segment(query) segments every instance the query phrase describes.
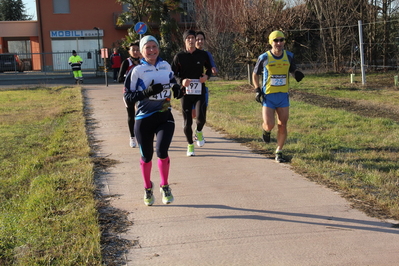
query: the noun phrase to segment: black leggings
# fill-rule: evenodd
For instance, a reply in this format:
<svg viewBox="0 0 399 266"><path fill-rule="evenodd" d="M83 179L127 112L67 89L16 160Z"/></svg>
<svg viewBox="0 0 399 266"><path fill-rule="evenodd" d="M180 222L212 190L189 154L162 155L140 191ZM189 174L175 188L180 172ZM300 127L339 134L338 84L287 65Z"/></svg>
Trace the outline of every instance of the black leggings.
<svg viewBox="0 0 399 266"><path fill-rule="evenodd" d="M130 135L131 138L135 137L134 129L135 123L135 107L134 105L130 107L126 107L126 108L128 115L128 119L127 119Z"/></svg>
<svg viewBox="0 0 399 266"><path fill-rule="evenodd" d="M136 138L140 148L141 156L143 161L147 163L151 161L153 156L154 150L154 137L156 134L156 153L158 158L164 159L168 157L168 150L174 134L175 126L174 119L172 114L170 110L167 111L155 113L148 117L142 119L136 120L135 126L135 130Z"/></svg>
<svg viewBox="0 0 399 266"><path fill-rule="evenodd" d="M183 119L184 117L184 133L189 144L193 144L193 134L192 125L193 121L192 114L192 109L195 105L196 115L196 129L201 132L206 122L206 115L207 107L206 96L204 93L201 95L185 95L181 100Z"/></svg>

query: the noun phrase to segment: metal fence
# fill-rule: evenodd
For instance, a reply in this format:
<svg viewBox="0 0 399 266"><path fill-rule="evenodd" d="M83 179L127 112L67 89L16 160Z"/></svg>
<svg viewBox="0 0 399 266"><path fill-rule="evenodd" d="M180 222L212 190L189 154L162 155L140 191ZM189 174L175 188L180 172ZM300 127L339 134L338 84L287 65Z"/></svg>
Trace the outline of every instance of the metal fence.
<svg viewBox="0 0 399 266"><path fill-rule="evenodd" d="M72 54L69 52L54 52L50 53L16 53L24 65L24 71L30 71L53 72L71 72L71 67L68 63L69 59ZM91 50L89 51L77 51L77 54L82 58L83 62L82 67L82 71L90 71L96 72L104 69L104 62L97 51L98 50Z"/></svg>

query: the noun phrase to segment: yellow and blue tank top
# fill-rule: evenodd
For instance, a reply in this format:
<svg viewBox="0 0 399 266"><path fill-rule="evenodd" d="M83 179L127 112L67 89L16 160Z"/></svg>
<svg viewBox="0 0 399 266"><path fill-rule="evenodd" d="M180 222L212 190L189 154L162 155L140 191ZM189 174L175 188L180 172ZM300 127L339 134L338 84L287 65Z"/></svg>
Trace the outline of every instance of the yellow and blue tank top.
<svg viewBox="0 0 399 266"><path fill-rule="evenodd" d="M266 94L282 92L286 93L289 89L289 73L295 71L296 67L294 62L293 64L293 53L288 51L284 50L282 55L279 57L275 56L269 51L259 56L258 60L255 66L254 71L257 75L261 75L263 72L263 80L262 91Z"/></svg>

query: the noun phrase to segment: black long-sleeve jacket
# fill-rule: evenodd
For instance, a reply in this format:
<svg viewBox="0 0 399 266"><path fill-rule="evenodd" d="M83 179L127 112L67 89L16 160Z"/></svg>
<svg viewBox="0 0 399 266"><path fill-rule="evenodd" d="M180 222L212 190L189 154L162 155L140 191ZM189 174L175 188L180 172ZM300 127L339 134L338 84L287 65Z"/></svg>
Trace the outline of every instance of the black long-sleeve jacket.
<svg viewBox="0 0 399 266"><path fill-rule="evenodd" d="M192 79L199 79L205 73L209 78L212 73L212 68L208 54L202 50L196 49L192 54L186 51L182 51L176 54L172 62L171 66L175 76L176 80L179 85L182 85L182 81L187 78ZM203 89L205 89L205 83L202 84Z"/></svg>

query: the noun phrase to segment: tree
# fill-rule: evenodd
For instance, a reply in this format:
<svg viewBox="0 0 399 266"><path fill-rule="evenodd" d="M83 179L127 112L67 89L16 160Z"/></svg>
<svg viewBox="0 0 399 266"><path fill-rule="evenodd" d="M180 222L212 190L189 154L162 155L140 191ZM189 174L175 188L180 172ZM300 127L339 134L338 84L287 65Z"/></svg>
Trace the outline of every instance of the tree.
<svg viewBox="0 0 399 266"><path fill-rule="evenodd" d="M0 2L0 21L13 21L30 20L31 16L26 15L25 12L25 6L22 1L23 0L3 0L1 1Z"/></svg>
<svg viewBox="0 0 399 266"><path fill-rule="evenodd" d="M198 1L196 9L198 13L196 20L197 27L202 30L207 34L207 43L219 67L219 72L229 77L235 78L239 72L236 67L238 62L244 67L243 63L254 64L258 56L266 51L269 45L268 38L269 34L274 30L282 30L291 38L288 33L289 29L300 28L306 19L307 12L305 8L298 9L288 8L284 2L279 0L226 0L224 1Z"/></svg>
<svg viewBox="0 0 399 266"><path fill-rule="evenodd" d="M147 1L143 0L117 0L115 1L121 4L127 4L128 6L128 10L120 14L118 18L117 23L118 25L122 25L127 22L132 21L134 25L138 22L142 21L143 17L147 15L148 11L147 10Z"/></svg>
<svg viewBox="0 0 399 266"><path fill-rule="evenodd" d="M182 12L179 0L118 0L116 1L122 4L128 4L128 10L122 13L118 18L117 24L122 25L128 21L132 21L134 26L138 22L147 22L147 24L153 23L160 26L159 28L161 52L164 59L170 60L172 52L177 47L173 47L172 36L176 34L177 27L177 22L172 18L171 13L176 12ZM138 37L132 26L128 31L127 39L130 40Z"/></svg>
<svg viewBox="0 0 399 266"><path fill-rule="evenodd" d="M220 76L226 79L234 79L240 76L240 71L236 70L237 63L239 54L245 53L245 50L240 47L235 45L237 38L239 38L238 33L235 29L235 25L230 15L230 6L228 1L198 1L196 7L195 5L196 15L195 20L197 29L203 31L206 37L207 50L211 52L217 65L218 71Z"/></svg>
<svg viewBox="0 0 399 266"><path fill-rule="evenodd" d="M172 37L173 35L178 39L177 33L178 25L176 21L172 18L171 13L178 12L184 12L180 6L180 0L158 0L154 1L154 5L152 7L151 12L148 18L148 22L153 22L159 25L160 40L160 44L163 58L171 63L173 51L178 47L173 45Z"/></svg>
<svg viewBox="0 0 399 266"><path fill-rule="evenodd" d="M324 61L326 68L331 61L334 72L338 72L342 70L344 59L353 49L357 40L357 23L360 18L360 14L359 12L362 1L354 0L308 0L307 2L310 9L315 15L319 29L320 38Z"/></svg>

